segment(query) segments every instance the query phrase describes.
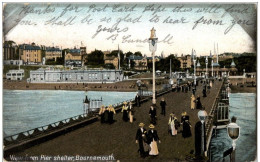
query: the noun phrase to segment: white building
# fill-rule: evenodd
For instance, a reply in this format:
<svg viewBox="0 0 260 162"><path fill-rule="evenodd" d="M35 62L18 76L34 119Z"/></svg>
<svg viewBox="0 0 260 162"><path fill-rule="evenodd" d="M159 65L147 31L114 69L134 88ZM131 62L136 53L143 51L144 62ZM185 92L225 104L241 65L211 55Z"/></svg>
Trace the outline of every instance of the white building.
<svg viewBox="0 0 260 162"><path fill-rule="evenodd" d="M9 80L22 80L22 79L24 76L24 70L22 69L18 70L9 70L7 74L6 72L6 79Z"/></svg>
<svg viewBox="0 0 260 162"><path fill-rule="evenodd" d="M29 77L27 81L33 83L76 83L80 82L89 83L93 82L98 83L109 83L121 81L123 80L124 75L122 70L116 70L110 69L112 70L102 69L81 70L67 70L43 69L39 69L34 71L30 71L30 79Z"/></svg>

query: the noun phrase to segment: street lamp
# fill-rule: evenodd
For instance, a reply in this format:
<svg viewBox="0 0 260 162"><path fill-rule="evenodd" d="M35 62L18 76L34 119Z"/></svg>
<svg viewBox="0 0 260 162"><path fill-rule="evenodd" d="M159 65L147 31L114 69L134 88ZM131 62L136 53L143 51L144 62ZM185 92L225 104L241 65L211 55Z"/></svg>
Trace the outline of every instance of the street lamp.
<svg viewBox="0 0 260 162"><path fill-rule="evenodd" d="M194 54L195 52L193 60L194 62L194 84L196 87L196 53L194 49Z"/></svg>
<svg viewBox="0 0 260 162"><path fill-rule="evenodd" d="M153 27L151 30L151 34L149 40L149 49L151 53L152 51L153 66L153 98L152 103L155 104L156 104L155 91L155 60L154 58L155 52L157 48L157 44L158 38L156 36L155 31L156 31Z"/></svg>
<svg viewBox="0 0 260 162"><path fill-rule="evenodd" d="M205 76L207 80L208 76L208 57L207 55L205 60L206 66L206 76Z"/></svg>
<svg viewBox="0 0 260 162"><path fill-rule="evenodd" d="M204 156L204 151L205 153L204 146L205 146L204 139L205 139L204 128L205 121L207 117L207 111L206 113L205 108L204 108L198 112L198 117L202 124L201 133L201 155Z"/></svg>
<svg viewBox="0 0 260 162"><path fill-rule="evenodd" d="M83 110L84 108L83 112L84 110L84 115L87 115L89 113L90 103L89 99L88 99L87 95L85 95L85 99L83 101Z"/></svg>
<svg viewBox="0 0 260 162"><path fill-rule="evenodd" d="M236 123L236 117L233 116L231 119L231 123L229 125L228 123L227 130L228 135L232 140L232 145L233 149L232 156L232 161L234 162L235 160L235 150L236 146L235 141L239 138L240 134L240 128Z"/></svg>
<svg viewBox="0 0 260 162"><path fill-rule="evenodd" d="M214 79L213 66L213 57L211 62L212 72L212 78Z"/></svg>

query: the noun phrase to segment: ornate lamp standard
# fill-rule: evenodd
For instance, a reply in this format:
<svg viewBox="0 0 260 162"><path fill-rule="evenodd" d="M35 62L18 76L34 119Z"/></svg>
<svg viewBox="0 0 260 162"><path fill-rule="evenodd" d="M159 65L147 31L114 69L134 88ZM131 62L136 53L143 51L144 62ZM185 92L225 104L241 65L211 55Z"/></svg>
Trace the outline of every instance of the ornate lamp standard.
<svg viewBox="0 0 260 162"><path fill-rule="evenodd" d="M204 156L204 152L205 152L204 148L205 144L204 142L205 136L204 131L205 133L204 127L205 121L207 117L207 111L206 113L205 109L203 109L198 112L198 117L202 124L201 133L201 155Z"/></svg>
<svg viewBox="0 0 260 162"><path fill-rule="evenodd" d="M232 145L233 149L232 156L232 162L235 162L235 150L236 146L235 141L239 138L240 134L240 128L236 123L236 117L233 116L231 120L231 122L232 123L228 124L227 129L228 136L232 139Z"/></svg>
<svg viewBox="0 0 260 162"><path fill-rule="evenodd" d="M206 66L206 76L205 77L207 81L208 78L208 57L207 55L205 60Z"/></svg>
<svg viewBox="0 0 260 162"><path fill-rule="evenodd" d="M196 53L194 49L194 54L195 52L193 60L194 64L194 84L196 87Z"/></svg>
<svg viewBox="0 0 260 162"><path fill-rule="evenodd" d="M212 78L214 79L213 64L213 57L211 62L212 72Z"/></svg>
<svg viewBox="0 0 260 162"><path fill-rule="evenodd" d="M157 49L157 44L158 38L156 38L155 30L156 31L153 27L151 30L151 34L149 40L149 48L152 53L153 65L153 98L152 103L155 104L156 104L155 91L155 62L154 55L155 57L155 52Z"/></svg>

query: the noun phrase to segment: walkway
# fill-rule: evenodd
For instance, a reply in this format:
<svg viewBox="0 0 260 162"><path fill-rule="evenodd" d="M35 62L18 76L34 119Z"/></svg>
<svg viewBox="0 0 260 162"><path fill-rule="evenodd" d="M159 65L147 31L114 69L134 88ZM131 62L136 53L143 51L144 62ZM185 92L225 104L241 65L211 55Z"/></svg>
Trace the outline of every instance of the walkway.
<svg viewBox="0 0 260 162"><path fill-rule="evenodd" d="M27 154L28 156L33 155L68 155L80 155L84 156L91 155L109 155L113 154L115 158L121 161L142 161L137 151L139 146L135 142L135 137L139 122L145 122L145 128L148 129L149 123L149 118L148 114L151 101L142 104L141 108L136 108L136 112L135 114L136 120L132 125L131 123L122 121L122 113L117 114L115 117L116 122L112 125L104 124L97 122L58 137L54 139L38 145L37 145L15 154L24 156ZM195 123L199 120L197 116L198 110L190 110L190 104L191 90L187 93L181 92L170 92L163 96L165 99L167 104L166 111L167 115L165 117L160 114L160 107L158 108L157 113L158 120L155 129L156 129L161 140L161 144L158 144L160 155L156 157L148 157L144 160L151 159L156 161L181 160L185 160L185 157L189 155L192 150L195 150L194 145L194 129ZM190 121L192 125L192 137L184 139L180 133L175 137L170 136L168 133L168 125L169 114L174 111L180 121L182 111L186 111L189 116L190 114ZM214 100L221 85L221 82L215 81L211 90L206 98L201 97L201 102L206 108L207 113L211 109ZM202 86L200 84L197 90L196 95L202 96ZM157 100L158 107L161 99L161 96Z"/></svg>

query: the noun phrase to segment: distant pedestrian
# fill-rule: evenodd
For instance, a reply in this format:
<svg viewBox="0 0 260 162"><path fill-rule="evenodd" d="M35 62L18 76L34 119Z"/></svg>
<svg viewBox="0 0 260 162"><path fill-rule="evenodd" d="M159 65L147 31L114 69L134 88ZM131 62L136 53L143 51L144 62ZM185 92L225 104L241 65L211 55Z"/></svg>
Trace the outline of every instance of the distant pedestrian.
<svg viewBox="0 0 260 162"><path fill-rule="evenodd" d="M191 108L192 110L195 109L196 103L196 99L194 94L192 94L191 99Z"/></svg>
<svg viewBox="0 0 260 162"><path fill-rule="evenodd" d="M123 105L121 112L123 113L123 115L122 119L126 122L129 120L128 115L128 109L127 102L124 102Z"/></svg>
<svg viewBox="0 0 260 162"><path fill-rule="evenodd" d="M178 127L180 126L180 125L174 113L171 113L170 116L168 124L169 126L169 131L172 136L178 135L177 134Z"/></svg>
<svg viewBox="0 0 260 162"><path fill-rule="evenodd" d="M156 130L154 130L155 126L152 124L149 125L150 130L148 132L148 138L151 150L150 149L149 155L151 155L155 156L159 154L157 142L157 140L160 144L161 142L158 135Z"/></svg>
<svg viewBox="0 0 260 162"><path fill-rule="evenodd" d="M108 123L109 121L109 108L107 107L104 112L104 123Z"/></svg>
<svg viewBox="0 0 260 162"><path fill-rule="evenodd" d="M113 119L114 114L116 114L115 109L111 106L113 105L109 105L109 109L108 107L109 113L108 117L108 121L111 125L114 121L114 117Z"/></svg>
<svg viewBox="0 0 260 162"><path fill-rule="evenodd" d="M200 100L200 96L198 96L196 100L196 109L201 109L202 107L201 101Z"/></svg>
<svg viewBox="0 0 260 162"><path fill-rule="evenodd" d="M160 103L161 109L161 114L165 116L166 111L165 113L166 106L166 103L163 97L162 98Z"/></svg>
<svg viewBox="0 0 260 162"><path fill-rule="evenodd" d="M150 117L150 121L152 124L156 124L156 108L152 105L150 108L149 113Z"/></svg>
<svg viewBox="0 0 260 162"><path fill-rule="evenodd" d="M189 121L189 117L185 111L183 114L182 112L181 123L183 126L182 136L185 138L187 138L191 136L191 125Z"/></svg>
<svg viewBox="0 0 260 162"><path fill-rule="evenodd" d="M104 113L105 111L106 110L104 105L102 105L100 109L99 114L101 118L101 123L104 123L105 121Z"/></svg>
<svg viewBox="0 0 260 162"><path fill-rule="evenodd" d="M136 106L139 107L140 107L140 102L141 98L138 94L138 92L135 98Z"/></svg>
<svg viewBox="0 0 260 162"><path fill-rule="evenodd" d="M196 89L196 87L193 87L192 90L192 94L195 95Z"/></svg>
<svg viewBox="0 0 260 162"><path fill-rule="evenodd" d="M203 97L207 97L206 91L206 87L204 87L202 93L203 93Z"/></svg>
<svg viewBox="0 0 260 162"><path fill-rule="evenodd" d="M141 157L143 158L147 156L150 148L149 148L147 136L147 132L145 128L144 127L145 124L144 123L140 123L139 125L139 129L137 130L136 137L136 143L140 144L139 145L139 148L138 152L139 152Z"/></svg>
<svg viewBox="0 0 260 162"><path fill-rule="evenodd" d="M212 88L213 87L213 83L212 82L214 81L210 81L210 87Z"/></svg>
<svg viewBox="0 0 260 162"><path fill-rule="evenodd" d="M131 101L129 104L128 111L129 109L128 113L129 111L129 115L130 123L133 123L134 117L134 111L135 113L134 107Z"/></svg>

